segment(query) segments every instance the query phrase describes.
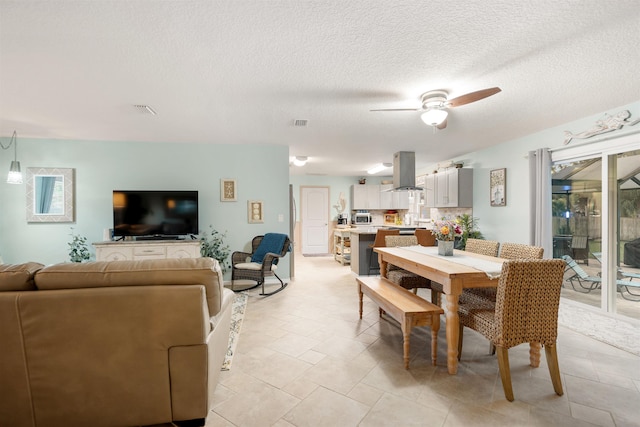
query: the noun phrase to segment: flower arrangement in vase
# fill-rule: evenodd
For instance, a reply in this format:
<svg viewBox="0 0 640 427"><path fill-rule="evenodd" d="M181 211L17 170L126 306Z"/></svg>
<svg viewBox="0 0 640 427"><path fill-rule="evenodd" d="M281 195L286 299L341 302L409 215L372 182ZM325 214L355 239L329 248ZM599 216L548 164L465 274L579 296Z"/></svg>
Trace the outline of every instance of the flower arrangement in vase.
<svg viewBox="0 0 640 427"><path fill-rule="evenodd" d="M457 221L448 219L436 220L432 230L432 233L436 238L438 242L438 254L445 256L452 256L455 238L463 235L463 228Z"/></svg>

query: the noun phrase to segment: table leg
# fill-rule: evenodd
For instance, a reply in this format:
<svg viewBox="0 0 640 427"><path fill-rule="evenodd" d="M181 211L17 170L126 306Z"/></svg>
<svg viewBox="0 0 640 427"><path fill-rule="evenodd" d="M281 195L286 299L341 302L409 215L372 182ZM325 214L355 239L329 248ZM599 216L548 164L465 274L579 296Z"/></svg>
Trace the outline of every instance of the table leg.
<svg viewBox="0 0 640 427"><path fill-rule="evenodd" d="M447 365L449 374L456 374L458 362L457 357L458 351L459 329L459 322L458 309L459 295L445 294L446 304L446 334L448 351L447 352Z"/></svg>
<svg viewBox="0 0 640 427"><path fill-rule="evenodd" d="M363 311L363 293L361 287L362 286L358 283L359 302L359 318L362 319Z"/></svg>
<svg viewBox="0 0 640 427"><path fill-rule="evenodd" d="M409 317L405 316L402 321L401 328L403 335L403 351L404 365L405 369L409 369L410 342L411 324L411 320Z"/></svg>

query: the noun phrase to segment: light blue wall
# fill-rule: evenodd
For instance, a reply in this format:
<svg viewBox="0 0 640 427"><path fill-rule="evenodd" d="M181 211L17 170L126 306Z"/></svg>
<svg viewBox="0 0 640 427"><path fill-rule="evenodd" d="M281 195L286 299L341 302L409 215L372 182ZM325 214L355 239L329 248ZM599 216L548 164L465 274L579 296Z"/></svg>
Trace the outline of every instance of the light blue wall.
<svg viewBox="0 0 640 427"><path fill-rule="evenodd" d="M622 110L630 110L632 121L640 117L640 101L612 109L572 122L558 126L479 151L463 155L458 158L470 159L464 166L474 168L474 187L473 216L479 218L479 227L486 239L529 244L529 229L531 221L529 213L529 169L527 153L535 149L547 147L551 149L563 147L564 131L568 130L575 133L593 128L598 120L602 119L605 113L614 114ZM498 168L507 168L507 205L503 207L491 207L489 201L489 171ZM640 131L640 123L632 127L625 126L621 129L602 136L620 136ZM589 139L574 139L569 146L574 146L589 142ZM437 165L433 165L420 173L429 173ZM592 137L593 141L599 137Z"/></svg>
<svg viewBox="0 0 640 427"><path fill-rule="evenodd" d="M25 221L25 185L9 185L4 182L4 172L0 181L0 254L8 264L33 260L47 264L66 261L70 228L92 241L101 241L103 229L111 227L112 189L181 189L198 190L200 197L200 228L205 231L211 223L219 230L227 232L227 241L232 250L247 248L251 237L271 231L289 233L288 182L294 185L294 196L299 204L300 186L330 186L330 205L336 205L340 192L344 192L348 206L346 212L350 212L350 186L357 183L357 177L289 176L288 148L283 146L248 145L240 147L231 145L167 144L45 140L31 140L19 138L18 156L24 172L27 167L66 167L76 169L76 220L74 224L32 224ZM459 157L470 160L465 166L474 168L474 216L480 219L480 228L486 238L495 240L528 243L529 237L528 161L525 157L528 151L543 147L561 148L565 130L577 132L589 129L606 113L615 113L622 109L630 110L633 119L640 117L640 101L482 150ZM507 167L507 207L493 207L489 205L489 170ZM238 202L219 202L220 177L236 179L238 184ZM265 204L265 224L247 224L247 200L263 200ZM0 169L7 172L14 150L1 150L0 155ZM615 136L637 131L637 126L616 131ZM367 183L374 184L391 177L368 177ZM288 256L279 271L288 271ZM435 164L417 173L430 173ZM590 140L574 140L570 145L576 145ZM276 220L282 213L284 222ZM331 209L333 220L337 211Z"/></svg>
<svg viewBox="0 0 640 427"><path fill-rule="evenodd" d="M217 230L228 233L226 241L232 250L248 249L253 236L270 232L289 233L289 208L288 187L289 181L288 146L246 145L245 146L172 143L108 142L23 139L19 137L18 157L24 174L27 167L58 167L75 169L76 223L50 224L27 223L25 213L25 185L10 185L0 180L0 255L6 263L36 261L46 264L67 261L71 227L79 234L87 237L90 242L101 241L104 228L112 228L112 193L113 189L130 190L199 190L199 225L201 230L207 231L211 223ZM247 200L264 200L265 220L264 224L247 224ZM220 202L220 182L221 178L237 179L238 202ZM0 170L7 171L13 156L13 149L0 152ZM287 256L278 270L284 273L290 271ZM283 222L278 221L279 214L283 214Z"/></svg>

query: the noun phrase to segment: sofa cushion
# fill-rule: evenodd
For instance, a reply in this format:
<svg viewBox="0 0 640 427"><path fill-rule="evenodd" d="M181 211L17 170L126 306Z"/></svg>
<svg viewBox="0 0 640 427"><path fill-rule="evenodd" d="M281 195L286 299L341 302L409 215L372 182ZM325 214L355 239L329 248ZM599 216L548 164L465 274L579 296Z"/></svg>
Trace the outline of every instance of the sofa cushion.
<svg viewBox="0 0 640 427"><path fill-rule="evenodd" d="M34 277L35 273L44 267L44 265L36 262L30 262L26 263L13 265L11 264L0 264L0 292L7 291L18 291L35 290Z"/></svg>
<svg viewBox="0 0 640 427"><path fill-rule="evenodd" d="M199 284L205 286L208 309L211 316L215 315L221 310L221 300L224 281L221 269L217 260L210 258L184 258L180 259L167 259L128 261L106 261L82 263L64 263L45 267L35 275L35 285L40 290L69 289L124 286L190 285Z"/></svg>

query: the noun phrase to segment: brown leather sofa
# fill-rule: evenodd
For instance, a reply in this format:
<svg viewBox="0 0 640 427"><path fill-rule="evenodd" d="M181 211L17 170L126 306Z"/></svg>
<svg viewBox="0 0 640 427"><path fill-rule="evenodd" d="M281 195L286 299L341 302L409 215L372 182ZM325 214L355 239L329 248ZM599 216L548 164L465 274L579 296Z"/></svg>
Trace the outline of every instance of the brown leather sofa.
<svg viewBox="0 0 640 427"><path fill-rule="evenodd" d="M223 276L217 261L209 258L68 263L45 267L40 264L0 265L0 426L65 426L138 426L190 420L189 424L203 424L209 410L228 344L233 293L223 286Z"/></svg>

